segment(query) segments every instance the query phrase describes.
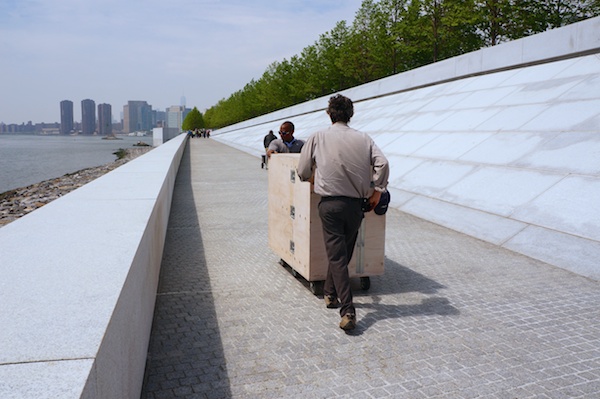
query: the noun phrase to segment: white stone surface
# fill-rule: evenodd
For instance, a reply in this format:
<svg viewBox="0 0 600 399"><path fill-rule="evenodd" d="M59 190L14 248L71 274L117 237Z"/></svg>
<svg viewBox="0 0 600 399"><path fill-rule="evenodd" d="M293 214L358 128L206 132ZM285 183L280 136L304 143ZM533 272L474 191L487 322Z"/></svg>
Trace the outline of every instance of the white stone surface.
<svg viewBox="0 0 600 399"><path fill-rule="evenodd" d="M474 236L497 245L501 245L505 242L513 237L525 228L526 224L492 214L465 207L451 203L421 196L414 196L411 200L397 206L401 210L427 220L453 229L468 235Z"/></svg>
<svg viewBox="0 0 600 399"><path fill-rule="evenodd" d="M470 162L481 164L509 165L517 162L529 153L534 152L547 140L551 139L553 136L543 135L525 132L521 133L507 132L488 136L486 140L482 140L478 145L474 146L467 152L460 156L460 160Z"/></svg>
<svg viewBox="0 0 600 399"><path fill-rule="evenodd" d="M592 176L597 175L600 170L600 136L597 132L585 132L571 131L558 134L553 137L550 134L550 140L542 142L533 150L533 149L516 163L528 167L551 170L559 170L565 172Z"/></svg>
<svg viewBox="0 0 600 399"><path fill-rule="evenodd" d="M0 366L0 398L5 399L35 399L80 398L93 365L93 359L72 359L70 360L4 365ZM22 378L26 375L30 378Z"/></svg>
<svg viewBox="0 0 600 399"><path fill-rule="evenodd" d="M488 132L453 132L440 132L435 138L414 151L412 155L426 158L455 160L459 159L476 147L490 138L492 134Z"/></svg>
<svg viewBox="0 0 600 399"><path fill-rule="evenodd" d="M404 180L404 176L416 168L424 162L424 160L416 158L412 158L399 156L392 154L388 154L387 158L391 165L393 162L394 168L390 168L389 180L391 186L401 187Z"/></svg>
<svg viewBox="0 0 600 399"><path fill-rule="evenodd" d="M597 209L600 205L600 179L593 179L588 177L570 176L565 178L530 202L518 208L511 217L531 224L585 237L600 242L600 213Z"/></svg>
<svg viewBox="0 0 600 399"><path fill-rule="evenodd" d="M3 227L0 231L0 275L0 302L3 306L0 315L0 398L113 398L138 397L141 389L159 272L174 182L185 144L184 134L86 185Z"/></svg>
<svg viewBox="0 0 600 399"><path fill-rule="evenodd" d="M452 186L441 195L442 199L476 209L507 217L511 215L516 208L532 200L558 182L563 177L554 175L522 170L508 171L502 168L492 167L481 167Z"/></svg>
<svg viewBox="0 0 600 399"><path fill-rule="evenodd" d="M17 311L17 314L0 313L0 342L6 344L0 352L0 364L75 358L94 358L106 329L144 231L139 227L147 223L155 201L151 199L143 200L91 200L85 196L79 196L77 190L4 227L0 230L3 264L0 295L3 308ZM28 251L26 242L33 246ZM128 223L118 222L127 219Z"/></svg>
<svg viewBox="0 0 600 399"><path fill-rule="evenodd" d="M427 196L437 196L462 179L476 168L474 165L458 164L445 161L426 161L421 163L403 175L400 185L404 190Z"/></svg>
<svg viewBox="0 0 600 399"><path fill-rule="evenodd" d="M467 54L343 91L355 102L355 113L350 126L369 133L389 158L391 166L389 191L394 194L391 206L499 245L509 241L512 249L570 270L587 270L600 237L600 120L600 19L595 18L562 28ZM257 137L256 151L262 150L260 142L269 129L276 130L283 119L291 119L296 125L297 137L302 138L330 124L324 111L328 96L216 131L213 138L253 154L253 136ZM526 247L539 245L542 234L553 243L553 250ZM574 242L586 246L587 251L576 251Z"/></svg>
<svg viewBox="0 0 600 399"><path fill-rule="evenodd" d="M503 245L506 248L549 263L583 276L596 280L600 280L600 269L597 262L600 258L600 243L580 237L531 225Z"/></svg>

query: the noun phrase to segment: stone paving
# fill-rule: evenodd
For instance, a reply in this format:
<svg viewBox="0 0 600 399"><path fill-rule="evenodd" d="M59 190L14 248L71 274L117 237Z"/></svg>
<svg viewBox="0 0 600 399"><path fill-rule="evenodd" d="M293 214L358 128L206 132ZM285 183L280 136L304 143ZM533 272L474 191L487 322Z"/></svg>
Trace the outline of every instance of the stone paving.
<svg viewBox="0 0 600 399"><path fill-rule="evenodd" d="M338 310L326 309L322 299L313 295L305 283L278 264L278 258L267 246L267 172L261 168L259 159L210 139L190 139L177 178L166 242L142 398L467 398L600 398L600 283L593 281L391 209L387 215L385 275L371 278L371 290L360 292L359 281L354 281L358 328L348 335L339 328Z"/></svg>

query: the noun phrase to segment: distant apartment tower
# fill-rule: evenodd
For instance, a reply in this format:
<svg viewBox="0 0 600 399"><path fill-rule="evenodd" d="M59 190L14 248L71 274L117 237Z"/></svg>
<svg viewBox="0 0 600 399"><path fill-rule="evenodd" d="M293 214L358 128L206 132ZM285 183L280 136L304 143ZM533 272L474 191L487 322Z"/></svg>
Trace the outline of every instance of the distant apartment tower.
<svg viewBox="0 0 600 399"><path fill-rule="evenodd" d="M60 102L60 110L61 116L60 121L61 119L60 132L62 134L69 134L73 131L74 127L73 105L73 101L65 100Z"/></svg>
<svg viewBox="0 0 600 399"><path fill-rule="evenodd" d="M161 127L166 126L166 112L164 111L153 110L153 126L157 127Z"/></svg>
<svg viewBox="0 0 600 399"><path fill-rule="evenodd" d="M181 131L183 121L187 115L191 110L186 108L183 106L172 106L167 108L166 112L167 128L176 128Z"/></svg>
<svg viewBox="0 0 600 399"><path fill-rule="evenodd" d="M111 105L103 103L98 105L98 133L104 136L108 136L112 135L112 116Z"/></svg>
<svg viewBox="0 0 600 399"><path fill-rule="evenodd" d="M152 107L145 101L128 101L128 104L124 106L123 115L123 133L130 133L138 131L151 131L153 126L152 121Z"/></svg>
<svg viewBox="0 0 600 399"><path fill-rule="evenodd" d="M90 99L86 99L81 101L82 111L82 134L87 135L91 135L95 133L96 129L96 111L95 102Z"/></svg>

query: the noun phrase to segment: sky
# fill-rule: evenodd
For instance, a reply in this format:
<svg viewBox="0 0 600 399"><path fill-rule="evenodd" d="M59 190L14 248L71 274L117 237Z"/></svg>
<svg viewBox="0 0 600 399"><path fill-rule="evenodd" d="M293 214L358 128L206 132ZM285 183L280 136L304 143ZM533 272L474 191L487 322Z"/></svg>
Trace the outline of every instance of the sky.
<svg viewBox="0 0 600 399"><path fill-rule="evenodd" d="M112 105L113 120L120 120L123 108L127 101L146 101L156 110L164 111L167 107L180 104L183 96L188 108L196 107L202 112L244 87L248 83L261 77L269 65L300 54L303 49L319 40L320 35L332 30L338 22L344 20L351 24L363 0L28 0L0 0L0 122L8 124L60 122L60 101L73 100L75 122L81 121L81 100L92 99L96 104L107 103Z"/></svg>

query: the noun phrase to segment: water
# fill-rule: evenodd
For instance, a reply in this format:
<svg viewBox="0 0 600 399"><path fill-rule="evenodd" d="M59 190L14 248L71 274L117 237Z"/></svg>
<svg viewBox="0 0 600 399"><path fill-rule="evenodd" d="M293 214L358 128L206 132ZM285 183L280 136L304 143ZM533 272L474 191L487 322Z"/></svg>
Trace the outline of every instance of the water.
<svg viewBox="0 0 600 399"><path fill-rule="evenodd" d="M12 135L0 134L0 193L17 188L62 176L83 169L103 165L113 161L117 158L113 153L120 148L131 148L133 144L140 141L152 144L151 136L141 137L119 136L120 140L104 140L99 136L51 136L29 135Z"/></svg>

